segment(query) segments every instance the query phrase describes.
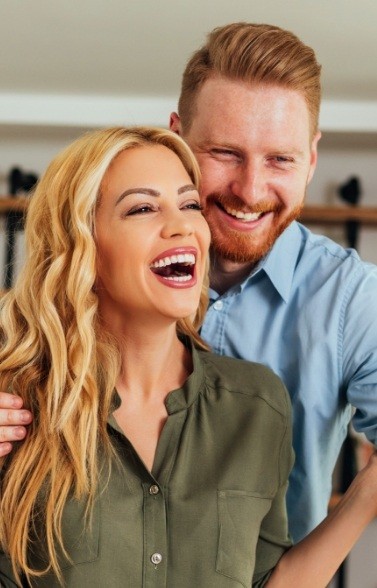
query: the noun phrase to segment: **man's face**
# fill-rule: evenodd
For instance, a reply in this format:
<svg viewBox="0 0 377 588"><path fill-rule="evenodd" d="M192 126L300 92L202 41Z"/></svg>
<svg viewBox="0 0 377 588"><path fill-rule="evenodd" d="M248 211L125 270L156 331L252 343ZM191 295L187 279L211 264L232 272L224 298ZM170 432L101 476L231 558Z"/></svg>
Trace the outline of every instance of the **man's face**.
<svg viewBox="0 0 377 588"><path fill-rule="evenodd" d="M303 97L299 92L272 85L251 84L217 77L206 81L198 94L194 116L189 132L183 134L178 115L171 115L171 129L182 135L196 155L202 171L201 197L205 216L211 229L213 250L223 259L238 263L256 263L266 254L280 234L298 215L302 207L307 186L313 174L317 159L317 145L320 134L311 139L308 108Z"/></svg>

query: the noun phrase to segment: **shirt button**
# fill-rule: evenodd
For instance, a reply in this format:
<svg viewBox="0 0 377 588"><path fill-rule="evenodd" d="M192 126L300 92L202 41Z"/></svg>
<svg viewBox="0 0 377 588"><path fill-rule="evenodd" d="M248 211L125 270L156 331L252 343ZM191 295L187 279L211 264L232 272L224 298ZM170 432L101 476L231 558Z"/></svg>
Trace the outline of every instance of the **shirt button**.
<svg viewBox="0 0 377 588"><path fill-rule="evenodd" d="M160 564L162 560L162 556L161 554L156 552L157 553L152 554L150 559L153 564L156 565Z"/></svg>
<svg viewBox="0 0 377 588"><path fill-rule="evenodd" d="M151 495L157 495L159 492L159 487L156 485L151 485L149 489L150 496Z"/></svg>
<svg viewBox="0 0 377 588"><path fill-rule="evenodd" d="M222 310L223 306L223 301L219 300L218 300L213 304L213 308L216 310Z"/></svg>

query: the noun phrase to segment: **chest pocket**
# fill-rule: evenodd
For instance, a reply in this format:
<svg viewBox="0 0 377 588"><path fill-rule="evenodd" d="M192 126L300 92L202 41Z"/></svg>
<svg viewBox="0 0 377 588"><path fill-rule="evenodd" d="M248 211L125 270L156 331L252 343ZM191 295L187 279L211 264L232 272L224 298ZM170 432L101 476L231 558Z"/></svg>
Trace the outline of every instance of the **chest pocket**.
<svg viewBox="0 0 377 588"><path fill-rule="evenodd" d="M271 506L271 500L249 492L236 490L219 490L217 495L218 507L219 536L216 566L216 571L221 574L237 581L246 588L250 588L252 584L252 579L255 566L255 556L261 523Z"/></svg>

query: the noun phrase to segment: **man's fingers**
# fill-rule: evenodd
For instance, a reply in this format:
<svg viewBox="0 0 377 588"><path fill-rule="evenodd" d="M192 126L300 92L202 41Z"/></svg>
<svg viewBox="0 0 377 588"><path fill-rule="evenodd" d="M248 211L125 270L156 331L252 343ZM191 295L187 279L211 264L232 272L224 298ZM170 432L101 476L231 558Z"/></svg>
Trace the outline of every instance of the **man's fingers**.
<svg viewBox="0 0 377 588"><path fill-rule="evenodd" d="M12 449L12 444L8 442L0 442L0 457L3 457L10 453Z"/></svg>
<svg viewBox="0 0 377 588"><path fill-rule="evenodd" d="M0 392L0 408L3 409L7 408L14 409L21 409L23 404L23 403L22 399L18 396L13 394L4 392Z"/></svg>
<svg viewBox="0 0 377 588"><path fill-rule="evenodd" d="M31 412L23 408L23 400L18 396L0 391L0 441L10 441L17 440L24 437L26 433L24 426L30 424L32 420L32 416Z"/></svg>
<svg viewBox="0 0 377 588"><path fill-rule="evenodd" d="M15 395L3 392L0 392L0 458L10 453L12 449L12 442L24 439L27 433L26 425L30 424L32 420L32 414L27 410L22 408L23 402L21 398Z"/></svg>
<svg viewBox="0 0 377 588"><path fill-rule="evenodd" d="M10 393L0 392L0 409L21 409L23 404L23 402L21 398L20 397Z"/></svg>
<svg viewBox="0 0 377 588"><path fill-rule="evenodd" d="M0 426L0 445L5 443L9 443L9 442L22 440L26 436L27 430L24 426Z"/></svg>
<svg viewBox="0 0 377 588"><path fill-rule="evenodd" d="M20 410L10 409L6 409L0 408L0 431L3 427L7 427L13 425L26 425L30 423L32 419L31 413L25 409Z"/></svg>

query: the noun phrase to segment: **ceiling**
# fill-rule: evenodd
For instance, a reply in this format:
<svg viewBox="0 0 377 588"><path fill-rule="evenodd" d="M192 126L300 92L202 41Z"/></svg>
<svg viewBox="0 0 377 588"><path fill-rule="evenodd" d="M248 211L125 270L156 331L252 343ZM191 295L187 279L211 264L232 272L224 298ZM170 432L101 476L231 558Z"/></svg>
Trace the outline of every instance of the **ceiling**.
<svg viewBox="0 0 377 588"><path fill-rule="evenodd" d="M324 98L359 100L377 100L377 1L371 0L249 0L88 0L0 0L0 93L39 94L65 94L113 96L178 96L181 74L188 57L204 40L206 32L216 26L235 21L268 22L292 30L308 44L313 46L323 67Z"/></svg>

